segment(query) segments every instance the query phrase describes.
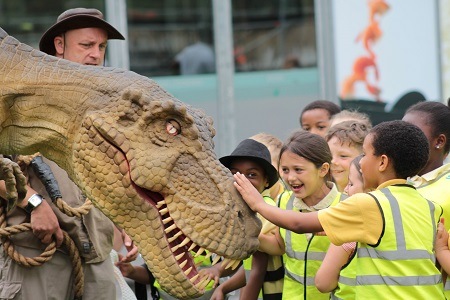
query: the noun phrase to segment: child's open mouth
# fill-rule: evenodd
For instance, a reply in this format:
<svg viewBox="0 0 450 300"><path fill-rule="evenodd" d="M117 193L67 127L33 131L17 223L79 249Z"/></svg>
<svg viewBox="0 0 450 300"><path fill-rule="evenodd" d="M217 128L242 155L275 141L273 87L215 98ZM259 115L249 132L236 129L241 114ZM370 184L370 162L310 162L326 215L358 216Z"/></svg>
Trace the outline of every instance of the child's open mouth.
<svg viewBox="0 0 450 300"><path fill-rule="evenodd" d="M300 185L291 185L291 188L294 193L298 193L304 185L302 184Z"/></svg>

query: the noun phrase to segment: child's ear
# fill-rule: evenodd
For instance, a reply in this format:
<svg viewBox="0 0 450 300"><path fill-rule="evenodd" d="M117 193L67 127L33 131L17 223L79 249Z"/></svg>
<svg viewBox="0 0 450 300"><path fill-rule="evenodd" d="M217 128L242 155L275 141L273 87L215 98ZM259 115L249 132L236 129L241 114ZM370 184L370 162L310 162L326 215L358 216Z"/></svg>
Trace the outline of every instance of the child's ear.
<svg viewBox="0 0 450 300"><path fill-rule="evenodd" d="M319 169L319 173L320 177L324 178L328 173L330 168L330 164L326 162L324 163L323 163L321 167Z"/></svg>
<svg viewBox="0 0 450 300"><path fill-rule="evenodd" d="M434 148L437 149L444 148L447 141L446 136L444 134L440 134L435 140L435 143Z"/></svg>
<svg viewBox="0 0 450 300"><path fill-rule="evenodd" d="M264 181L265 181L264 188L267 189L269 185L269 179L266 175L264 178L265 178Z"/></svg>
<svg viewBox="0 0 450 300"><path fill-rule="evenodd" d="M379 166L378 168L379 172L383 172L387 170L388 167L391 167L389 157L388 157L385 155L381 155L379 159Z"/></svg>

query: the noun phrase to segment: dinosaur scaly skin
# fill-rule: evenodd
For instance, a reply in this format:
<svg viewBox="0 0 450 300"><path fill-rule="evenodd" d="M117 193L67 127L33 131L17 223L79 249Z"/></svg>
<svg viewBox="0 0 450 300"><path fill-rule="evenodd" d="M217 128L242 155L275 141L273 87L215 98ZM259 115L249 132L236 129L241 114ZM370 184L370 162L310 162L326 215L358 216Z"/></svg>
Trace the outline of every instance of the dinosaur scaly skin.
<svg viewBox="0 0 450 300"><path fill-rule="evenodd" d="M201 252L205 249L231 260L243 260L257 249L260 223L233 187L231 173L219 163L213 150L214 130L211 119L202 112L184 104L169 94L148 78L123 70L80 65L46 55L19 42L0 29L0 154L31 154L39 151L60 165L101 211L131 236L150 269L164 289L180 299L201 296L203 284L198 276L189 249Z"/></svg>

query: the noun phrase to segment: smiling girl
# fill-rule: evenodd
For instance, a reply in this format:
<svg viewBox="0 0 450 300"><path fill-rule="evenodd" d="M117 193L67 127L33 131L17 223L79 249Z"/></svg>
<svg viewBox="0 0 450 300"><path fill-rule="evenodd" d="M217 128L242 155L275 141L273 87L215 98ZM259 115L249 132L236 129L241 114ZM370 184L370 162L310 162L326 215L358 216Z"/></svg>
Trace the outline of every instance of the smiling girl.
<svg viewBox="0 0 450 300"><path fill-rule="evenodd" d="M280 165L279 169L283 180L291 190L281 195L280 202L280 208L303 212L314 212L338 203L343 196L329 179L329 173L331 158L330 150L325 140L319 135L302 130L294 132L283 146L280 152ZM320 293L314 285L314 277L323 260L330 243L327 237L314 234L297 234L289 230L280 228L280 233L285 243L286 252L282 258L285 265L285 273L283 293L283 299L329 299L330 293Z"/></svg>

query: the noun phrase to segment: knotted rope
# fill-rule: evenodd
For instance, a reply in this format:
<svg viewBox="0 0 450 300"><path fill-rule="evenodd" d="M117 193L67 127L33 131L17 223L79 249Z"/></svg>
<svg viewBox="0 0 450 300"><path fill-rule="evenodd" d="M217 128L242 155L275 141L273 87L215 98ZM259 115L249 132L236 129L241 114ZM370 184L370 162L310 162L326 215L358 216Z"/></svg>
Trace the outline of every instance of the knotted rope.
<svg viewBox="0 0 450 300"><path fill-rule="evenodd" d="M9 257L22 266L29 267L40 266L51 259L56 250L56 244L53 240L39 256L30 258L31 257L26 257L16 251L10 239L11 235L32 230L30 223L24 223L17 225L6 227L6 209L1 200L2 205L0 205L0 237L5 251ZM84 288L84 276L79 252L74 242L70 237L67 232L63 231L63 245L67 251L71 260L74 276L74 289L75 299L81 299ZM89 210L85 211L88 206L92 207L92 203L88 200L81 206L80 212L75 208L67 209L68 205L61 199L59 199L65 209L63 212L67 211L69 216L80 216L87 213Z"/></svg>
<svg viewBox="0 0 450 300"><path fill-rule="evenodd" d="M56 244L53 240L39 256L30 258L31 257L26 257L16 251L10 239L11 235L32 230L30 223L24 223L17 225L6 227L6 209L4 201L0 201L0 238L4 249L10 258L22 266L29 267L40 266L51 259L56 250ZM67 232L63 231L63 240L62 244L67 251L71 260L74 276L74 293L75 299L81 299L83 294L84 286L84 275L79 252L74 242L68 234ZM53 202L59 210L68 216L81 218L84 215L88 213L93 206L92 202L88 199L79 207L75 208L71 207L61 198L56 198ZM29 165L34 158L40 154L34 154L36 155L24 156L18 156L19 164Z"/></svg>
<svg viewBox="0 0 450 300"><path fill-rule="evenodd" d="M30 223L24 223L17 225L6 227L6 209L1 200L2 205L0 205L0 236L3 247L9 257L22 266L29 267L40 266L51 259L56 250L56 244L53 240L39 256L30 258L31 257L26 257L16 251L10 239L11 235L32 230ZM84 276L79 252L74 242L70 237L67 232L63 231L63 245L67 251L71 260L74 276L74 293L76 299L81 299L84 288ZM90 207L92 207L92 203L88 200L78 209L69 207L62 199L58 199L59 208L65 213L70 216L76 216L80 217L88 212Z"/></svg>

